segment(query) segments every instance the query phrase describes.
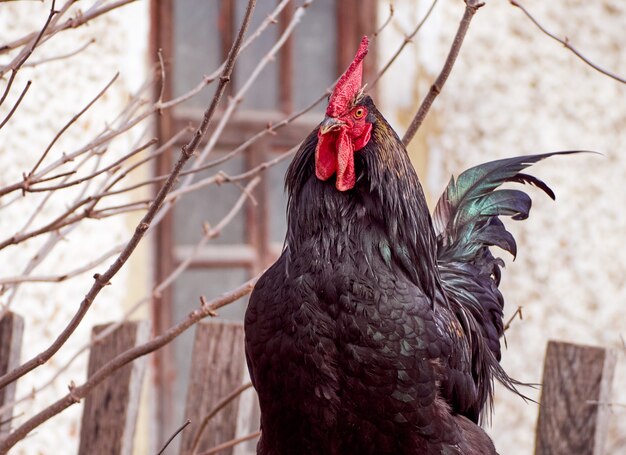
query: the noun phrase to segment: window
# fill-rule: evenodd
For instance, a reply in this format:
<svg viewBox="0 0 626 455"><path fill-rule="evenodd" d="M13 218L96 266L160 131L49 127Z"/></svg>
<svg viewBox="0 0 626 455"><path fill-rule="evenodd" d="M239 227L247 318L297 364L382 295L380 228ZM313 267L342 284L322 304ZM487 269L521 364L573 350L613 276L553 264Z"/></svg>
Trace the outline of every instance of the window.
<svg viewBox="0 0 626 455"><path fill-rule="evenodd" d="M282 48L275 62L266 67L221 136L212 157L217 159L272 122L277 122L314 101L350 63L362 35L372 33L376 23L376 0L316 0L306 11L306 15ZM232 221L221 235L204 248L198 258L153 305L155 330L160 333L199 305L198 295L211 297L235 287L270 265L280 253L286 228L283 182L288 159L268 170L253 194L258 204L249 204ZM165 92L166 99L186 92L198 84L204 75L213 72L225 58L241 20L247 0L152 0L153 55L161 48L166 65ZM160 283L193 249L202 235L202 222L216 223L227 213L242 192L235 184L211 187L186 195L162 223L157 233L155 280ZM167 349L159 352L157 358L158 435L169 435L181 422L186 390L186 373L189 368L193 333L186 333ZM297 145L321 120L325 106L321 103L312 113L297 120L274 135L269 135L223 165L221 169L230 174L241 173ZM302 0L289 2L281 13L277 24L271 26L241 55L228 88L230 94L236 93L260 59L274 45ZM165 112L159 119L158 132L162 143L189 123L197 124L215 89L210 85L200 94L174 110ZM248 35L276 8L277 0L258 1ZM219 312L223 319L242 320L247 300L243 299ZM154 170L159 175L168 172L172 164L172 154L163 154ZM375 53L373 48L364 70L371 74L375 66ZM199 179L216 171L211 169L194 177Z"/></svg>

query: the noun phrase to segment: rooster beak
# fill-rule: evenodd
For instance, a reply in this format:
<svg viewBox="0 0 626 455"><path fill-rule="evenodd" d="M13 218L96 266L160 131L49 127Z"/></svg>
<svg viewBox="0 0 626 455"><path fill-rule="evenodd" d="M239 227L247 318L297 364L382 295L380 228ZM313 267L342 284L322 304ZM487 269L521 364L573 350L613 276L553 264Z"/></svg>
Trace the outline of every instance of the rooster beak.
<svg viewBox="0 0 626 455"><path fill-rule="evenodd" d="M322 135L326 134L331 131L335 130L339 128L346 123L333 117L326 116L324 120L320 126L319 130Z"/></svg>

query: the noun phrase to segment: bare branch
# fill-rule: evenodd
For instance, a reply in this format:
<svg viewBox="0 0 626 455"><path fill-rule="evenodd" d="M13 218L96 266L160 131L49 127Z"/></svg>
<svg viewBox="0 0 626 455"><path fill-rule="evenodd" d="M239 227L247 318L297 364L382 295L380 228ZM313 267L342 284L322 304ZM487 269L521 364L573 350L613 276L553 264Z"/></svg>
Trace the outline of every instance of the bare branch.
<svg viewBox="0 0 626 455"><path fill-rule="evenodd" d="M383 23L372 35L373 38L377 37L389 24L393 18L395 10L394 9L393 0L389 0L389 13L387 18Z"/></svg>
<svg viewBox="0 0 626 455"><path fill-rule="evenodd" d="M0 121L0 129L2 129L6 124L12 116L20 104L30 87L32 83L33 82L29 80L26 84L20 95L15 103L5 118L1 123Z"/></svg>
<svg viewBox="0 0 626 455"><path fill-rule="evenodd" d="M82 52L97 41L93 38L75 50L67 53L51 57L45 58L32 62L28 62L23 65L23 67L35 67L45 63L49 63L49 62L67 59L72 57Z"/></svg>
<svg viewBox="0 0 626 455"><path fill-rule="evenodd" d="M166 109L183 102L191 98L201 91L217 79L224 68L225 62L212 73L204 77L202 81L194 88L186 93L176 98L166 102L156 103L157 110ZM282 0L276 7L272 13L268 15L255 31L246 39L241 48L241 51L245 50L248 46L260 36L270 24L275 24L279 15L284 8L288 4L290 0Z"/></svg>
<svg viewBox="0 0 626 455"><path fill-rule="evenodd" d="M70 322L48 349L11 371L0 377L0 388L2 388L50 359L67 340L77 327L90 307L92 303L104 286L108 285L113 278L128 259L149 227L167 195L173 186L182 168L191 157L197 148L207 129L227 84L230 80L235 61L239 52L245 31L247 30L256 0L249 0L241 28L229 52L227 63L211 103L205 112L203 119L190 141L182 148L180 156L168 179L158 193L146 214L137 226L133 236L119 256L104 274L98 274L94 275L95 282L81 303L79 308ZM30 431L38 425L36 425L20 435L19 429L7 437L8 445L7 450L26 435ZM7 445L5 440L0 447ZM29 426L25 424L20 428Z"/></svg>
<svg viewBox="0 0 626 455"><path fill-rule="evenodd" d="M293 155L298 150L299 146L298 145L272 159L262 163L247 171L234 176L230 176L224 172L220 172L214 175L193 183L185 187L179 188L171 192L168 196L168 200L173 201L177 199L184 194L198 190L198 189L215 183L219 184L227 182L234 182L244 180L260 173Z"/></svg>
<svg viewBox="0 0 626 455"><path fill-rule="evenodd" d="M35 37L30 46L26 49L22 50L15 59L15 64L10 67L11 71L11 75L4 92L0 100L0 106L3 104L10 91L11 87L20 68L30 56L40 41L43 35L46 31L53 17L58 12L55 10L56 0L52 0L49 14L41 30ZM6 70L0 70L0 78L6 73Z"/></svg>
<svg viewBox="0 0 626 455"><path fill-rule="evenodd" d="M207 427L209 422L214 416L242 393L252 387L252 383L249 382L237 388L217 403L203 419L195 434L191 449L191 455L196 455L200 442L203 433Z"/></svg>
<svg viewBox="0 0 626 455"><path fill-rule="evenodd" d="M151 291L150 295L141 299L132 306L124 315L120 321L110 325L105 329L99 333L88 343L81 348L62 366L57 369L55 373L48 381L25 396L8 405L12 406L28 399L32 399L36 394L53 384L62 373L67 370L72 363L84 352L88 350L92 345L99 342L118 328L126 321L141 307L150 302L153 296L158 296L174 282L190 265L198 256L208 241L217 237L222 233L224 228L232 221L243 206L246 198L250 197L250 193L259 182L259 178L255 178L245 187L241 195L228 213L212 228L205 229L202 238L195 247L192 253L185 258L168 276ZM105 254L108 257L123 249L123 245L119 245ZM97 260L105 260L103 256ZM4 409L0 408L0 414Z"/></svg>
<svg viewBox="0 0 626 455"><path fill-rule="evenodd" d="M175 439L177 435L183 431L191 422L188 418L185 423L176 430L173 435L169 438L161 449L157 454L158 455L162 455L171 442Z"/></svg>
<svg viewBox="0 0 626 455"><path fill-rule="evenodd" d="M12 284L28 282L62 282L87 272L97 266L101 264L106 260L122 251L124 245L118 245L99 257L79 267L61 275L43 276L31 276L25 275L0 278L0 285L4 286L8 284Z"/></svg>
<svg viewBox="0 0 626 455"><path fill-rule="evenodd" d="M368 83L368 86L372 87L377 83L382 76L396 60L402 52L408 43L410 43L417 34L419 32L430 16L438 0L434 0L422 19L417 25L411 33L406 36L401 45L398 49L386 64L379 72L374 79L374 80Z"/></svg>
<svg viewBox="0 0 626 455"><path fill-rule="evenodd" d="M54 191L83 183L96 177L106 172L119 169L121 165L134 156L150 147L159 141L155 137L146 143L136 148L109 165L98 170L89 175L78 179L52 186L32 188L29 188L28 192L43 192ZM50 179L45 179L32 183L31 185L42 183L44 181Z"/></svg>
<svg viewBox="0 0 626 455"><path fill-rule="evenodd" d="M32 178L35 173L53 146L68 128L74 123L109 89L119 76L119 71L113 77L97 95L80 111L71 118L57 133L37 162L28 174L28 179ZM0 195L7 194L0 192Z"/></svg>
<svg viewBox="0 0 626 455"><path fill-rule="evenodd" d="M94 7L73 17L68 19L60 25L54 25L46 29L42 35L46 39L58 32L72 28L77 28L104 14L138 0L120 0L105 5L100 8ZM19 39L18 39L4 45L0 46L0 54L8 52L25 44L38 34L34 32ZM60 16L77 0L69 0L59 12ZM0 76L6 72L0 71ZM98 6L98 2L93 6Z"/></svg>
<svg viewBox="0 0 626 455"><path fill-rule="evenodd" d="M160 85L160 89L159 96L157 100L157 104L159 105L163 103L165 88L166 77L165 70L165 64L163 58L162 49L159 48L157 52L158 56L159 66L159 73L160 77L159 81Z"/></svg>
<svg viewBox="0 0 626 455"><path fill-rule="evenodd" d="M213 149L223 130L237 107L258 76L269 62L274 61L277 54L292 33L295 27L301 20L305 13L307 8L312 4L314 0L306 0L303 4L295 10L291 20L287 25L278 39L267 54L263 56L248 78L243 84L236 95L230 99L228 105L220 119L218 124L192 167L194 169L200 166ZM191 180L189 176L184 180L183 186L188 184Z"/></svg>
<svg viewBox="0 0 626 455"><path fill-rule="evenodd" d="M460 23L452 45L441 72L430 89L419 108L404 136L401 140L406 147L410 143L422 123L434 101L441 91L452 69L457 58L465 36L470 24L471 20L476 12L484 3L477 0L465 0L466 4L465 11Z"/></svg>
<svg viewBox="0 0 626 455"><path fill-rule="evenodd" d="M522 311L523 307L522 306L518 306L516 310L504 325L503 327L503 331L506 332L510 327L512 323L518 315L520 320L523 320L523 315Z"/></svg>
<svg viewBox="0 0 626 455"><path fill-rule="evenodd" d="M91 376L84 384L74 387L72 391L25 422L0 441L0 453L5 453L31 431L40 425L82 399L105 379L125 365L136 359L159 349L173 340L186 330L201 320L214 314L216 310L250 293L258 279L258 276L235 289L211 301L190 313L185 320L169 329L163 334L142 345L132 348L118 355L104 365ZM249 0L252 4L254 0Z"/></svg>
<svg viewBox="0 0 626 455"><path fill-rule="evenodd" d="M571 44L570 43L568 38L562 39L549 31L538 22L530 13L527 9L515 0L510 0L510 3L514 6L522 10L525 15L530 19L541 32L556 41L560 43L578 57L582 61L595 70L621 83L626 84L626 79L616 74L602 68L591 61L586 57Z"/></svg>

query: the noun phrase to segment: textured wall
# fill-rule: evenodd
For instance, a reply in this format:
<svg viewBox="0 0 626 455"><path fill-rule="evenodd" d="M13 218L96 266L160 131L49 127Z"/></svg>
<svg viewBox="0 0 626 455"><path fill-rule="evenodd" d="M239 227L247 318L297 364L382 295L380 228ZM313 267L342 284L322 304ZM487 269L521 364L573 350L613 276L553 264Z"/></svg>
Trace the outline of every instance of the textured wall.
<svg viewBox="0 0 626 455"><path fill-rule="evenodd" d="M430 195L439 195L452 172L456 174L478 162L519 154L574 148L598 149L606 155L557 158L537 166L537 172L558 193L556 204L532 189L536 199L530 220L510 225L519 242L518 260L508 264L503 283L509 314L523 304L525 321L515 323L507 335L509 348L505 353L504 366L516 379L539 382L546 340L553 338L609 346L620 346L619 333L626 333L626 317L622 310L625 294L626 251L621 243L626 227L624 205L626 161L621 155L626 141L626 88L595 72L543 35L507 1L491 1L480 11L473 22L457 65L425 126L415 139L414 152ZM33 60L74 50L93 36L98 42L78 56L25 71L15 84L20 88L29 77L34 83L18 113L0 134L0 185L19 179L61 126L98 91L119 68L122 78L94 110L69 130L52 152L57 155L83 143L120 109L131 89L137 86L147 72L144 55L147 38L147 2L141 2L47 43L33 56ZM401 132L444 59L463 10L462 0L440 0L435 13L393 71L381 81L379 103ZM568 0L545 2L529 0L525 3L550 29L571 38L590 58L622 75L626 74L626 59L622 44L626 7L620 0L591 2ZM24 359L42 350L66 323L91 283L90 274L61 285L36 284L21 289L13 309L27 317ZM84 263L105 247L128 237L130 222L112 221L87 223L71 235L37 271L43 275ZM499 389L493 426L489 430L503 455L531 454L537 408ZM44 381L87 339L90 325L118 317L128 290L137 286L124 272L98 298L85 323L55 360L19 384L19 397ZM15 454L64 453L74 453L81 407L74 406L19 445ZM38 2L3 3L0 18L0 44L44 22L45 6ZM381 63L426 9L430 1L395 0L396 14L379 47ZM65 392L68 381L82 382L86 365L79 361L51 388L20 408L26 418ZM44 239L29 242L24 249L9 248L0 252L0 276L17 275ZM0 235L4 238L13 234L38 198L30 195L0 213ZM618 453L618 435L626 439L625 410L615 408L610 453ZM617 370L616 401L626 402L626 370L622 362ZM74 193L68 191L51 202L47 215L65 206ZM125 153L128 143L118 142L115 153ZM386 16L386 2L381 1L381 20Z"/></svg>
<svg viewBox="0 0 626 455"><path fill-rule="evenodd" d="M431 196L439 196L452 173L457 174L472 165L497 158L567 149L587 149L601 151L605 156L588 155L554 158L535 167L534 171L557 192L556 203L531 188L535 203L529 221L508 224L518 241L519 253L516 262L508 260L502 283L509 315L521 304L524 308L524 322L516 321L507 333L508 348L504 353L504 367L514 377L525 382L540 382L546 343L550 339L621 348L620 334L626 336L626 248L622 245L626 231L625 192L626 168L626 87L592 70L559 45L540 33L524 15L505 1L488 1L473 20L458 62L428 121L415 139L418 162L426 163L421 175ZM592 2L565 0L546 2L528 0L523 2L544 25L561 37L566 36L593 61L621 75L626 75L626 54L623 43L626 20L626 3L617 0ZM401 131L441 66L465 6L461 0L441 0L430 23L416 39L411 52L420 60L420 68L412 68L409 54L383 86L385 108ZM488 430L503 455L532 454L538 406L526 403L501 388L497 391L494 423ZM431 1L395 1L398 19L380 50L383 58L392 39L398 40L422 14ZM619 453L626 448L626 409L614 407L608 453ZM626 371L622 354L616 375L614 400L626 404ZM530 397L538 397L538 392L528 390ZM381 4L381 16L387 13Z"/></svg>
<svg viewBox="0 0 626 455"><path fill-rule="evenodd" d="M62 152L71 152L87 142L118 114L130 94L146 77L145 53L148 36L147 27L148 21L147 2L141 2L98 19L88 26L64 33L43 44L31 57L33 61L70 52L93 38L97 41L83 52L69 59L22 70L16 81L12 96L0 110L0 119L4 116L26 81L30 79L34 83L16 114L0 133L0 186L20 179L23 171L28 171L59 129L94 96L98 93L117 71L121 70L120 78L108 93L83 117L67 131L52 150L48 162L58 158ZM11 308L26 318L26 325L22 358L27 359L44 349L67 323L92 283L93 271L62 284L29 284L22 287ZM85 222L57 246L49 258L34 273L38 275L59 274L89 262L110 247L128 238L132 231L129 218ZM48 380L60 365L88 340L91 325L119 318L130 287L141 286L142 282L123 269L110 286L105 288L80 327L54 359L18 382L17 396L22 396ZM11 452L16 454L75 453L82 405L77 404L38 429ZM3 2L0 7L0 44L20 37L23 33L38 30L45 21L50 2ZM17 425L67 392L67 386L72 380L79 384L84 380L87 360L83 356L54 385L19 407L15 413L24 415L16 419ZM41 237L18 247L8 247L0 252L0 277L19 275L27 262L47 238ZM42 196L30 194L0 212L0 235L2 239L13 235L22 225ZM35 227L65 208L78 194L70 189L56 195L50 202ZM131 138L114 142L108 161L128 152ZM79 2L84 11L94 2ZM102 272L113 259L97 268ZM0 92L4 90L6 79L0 82ZM6 302L7 293L0 300Z"/></svg>

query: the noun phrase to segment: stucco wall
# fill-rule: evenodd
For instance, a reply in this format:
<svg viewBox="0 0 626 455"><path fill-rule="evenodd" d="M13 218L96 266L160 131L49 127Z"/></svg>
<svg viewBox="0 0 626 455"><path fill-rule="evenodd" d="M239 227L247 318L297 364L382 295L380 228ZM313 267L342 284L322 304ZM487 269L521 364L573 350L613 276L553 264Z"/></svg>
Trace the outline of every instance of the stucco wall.
<svg viewBox="0 0 626 455"><path fill-rule="evenodd" d="M518 241L519 255L514 263L508 257L502 285L507 303L507 316L522 304L524 320L515 322L507 333L508 347L504 353L503 366L514 378L533 383L540 383L546 342L555 339L623 349L619 336L626 334L626 249L622 246L626 230L625 198L626 154L626 86L593 71L560 45L539 32L521 12L505 1L488 1L473 20L456 66L423 129L416 138L413 150L422 166L421 176L434 202L453 173L457 175L474 164L503 157L568 149L592 149L604 154L552 158L532 170L553 188L558 196L555 203L538 191L530 188L534 203L529 221L507 223ZM549 2L529 1L523 2L544 25L561 37L566 36L593 61L619 74L626 75L626 54L623 43L626 20L626 4L615 0L592 2L565 0ZM383 81L382 105L402 132L419 99L423 96L442 65L464 9L462 0L442 0L399 67ZM511 455L532 454L538 407L498 388L493 423L488 430L502 454ZM405 1L396 1L397 24L386 32L397 41L422 15L430 1ZM626 409L614 407L608 453L618 453L626 447ZM626 403L626 369L620 357L614 389L615 402ZM382 62L391 48L390 37L379 48ZM529 396L538 398L538 391L526 390ZM419 60L419 67L411 66L411 57ZM387 13L383 3L381 17Z"/></svg>
<svg viewBox="0 0 626 455"><path fill-rule="evenodd" d="M96 42L72 58L22 70L16 80L12 94L0 111L0 119L4 116L27 80L34 82L16 114L0 133L0 184L13 183L29 170L59 129L106 85L117 71L121 71L119 79L103 98L64 134L52 150L47 162L55 160L64 152L70 152L85 144L121 111L131 93L137 89L147 76L146 51L148 36L148 4L144 1L104 16L83 27L66 32L43 44L31 57L33 61L70 52L92 39ZM12 306L12 310L24 316L26 323L22 359L30 358L48 346L70 319L92 283L93 271L61 284L30 284L22 286ZM48 380L61 365L80 347L88 341L92 325L118 319L128 295L145 286L142 273L133 273L131 280L126 266L115 278L112 286L107 286L98 297L83 323L57 355L47 364L18 382L17 396L21 397ZM129 238L132 228L130 219L121 217L106 220L85 222L62 241L36 271L36 275L61 274L93 260L109 248ZM76 405L40 427L10 453L23 454L75 453L82 405ZM0 5L0 44L15 39L27 32L40 29L48 13L49 2L11 2ZM18 407L15 423L20 423L66 393L70 381L80 384L85 378L86 356L82 356L54 385ZM0 252L0 277L19 275L30 258L48 237L43 236L16 247L8 247ZM0 234L3 239L12 235L22 226L42 196L29 194L0 212ZM57 194L50 202L36 226L63 210L78 195L75 189L67 189ZM130 150L132 136L114 143L105 160L110 162ZM110 259L94 271L102 272L114 259ZM85 10L95 2L79 2L81 9ZM6 79L0 82L0 91L4 90ZM6 301L7 293L0 298Z"/></svg>
<svg viewBox="0 0 626 455"><path fill-rule="evenodd" d="M524 322L516 321L507 334L509 347L504 354L504 365L511 375L523 381L539 382L546 340L553 339L620 347L619 334L626 332L626 318L624 314L626 251L621 244L626 225L624 207L626 160L621 156L626 139L625 87L597 73L540 33L520 12L504 1L487 3L474 20L453 73L411 149L433 201L450 177L478 162L520 154L575 148L599 150L605 155L556 158L535 168L557 193L556 204L532 189L535 202L529 221L508 224L519 242L518 260L508 263L503 282L509 315L519 305L524 305ZM34 83L18 113L0 134L0 184L18 180L24 170L28 170L58 129L121 69L120 80L95 108L66 133L52 152L57 155L82 144L118 112L131 91L142 82L147 70L145 53L148 35L147 2L143 1L48 42L32 58L62 54L95 37L97 43L71 59L24 70L16 82L18 88L31 78ZM378 104L401 132L442 63L463 10L462 0L440 0L434 15L393 70L381 80ZM591 58L617 73L626 74L626 60L622 42L626 7L618 0L594 2L567 0L544 2L528 0L526 4L550 29L571 39ZM70 318L92 281L89 274L60 285L37 284L22 287L12 309L27 317L23 358L28 358L45 348ZM64 241L38 271L42 275L69 269L94 257L102 248L128 238L132 224L126 219L87 223ZM96 301L85 323L54 361L19 383L18 397L44 381L88 338L90 325L119 317L128 293L146 285L124 269ZM498 389L494 422L489 430L502 454L531 454L538 407ZM73 406L17 446L16 454L74 453L81 407ZM41 26L48 11L37 1L1 5L0 43ZM397 0L394 22L385 30L378 49L381 63L430 5L430 1ZM18 423L63 394L69 381L82 382L86 363L80 360L52 387L18 409ZM0 250L0 276L16 275L45 239L39 239L19 248ZM3 238L12 235L39 197L30 195L1 212L0 229ZM626 437L624 410L614 409L612 441ZM622 363L618 366L615 401L626 402L626 373ZM48 213L64 208L74 193L68 190L50 203ZM115 153L127 152L128 142L119 141ZM386 18L386 2L381 1L381 19ZM617 453L618 443L613 442L608 453Z"/></svg>

